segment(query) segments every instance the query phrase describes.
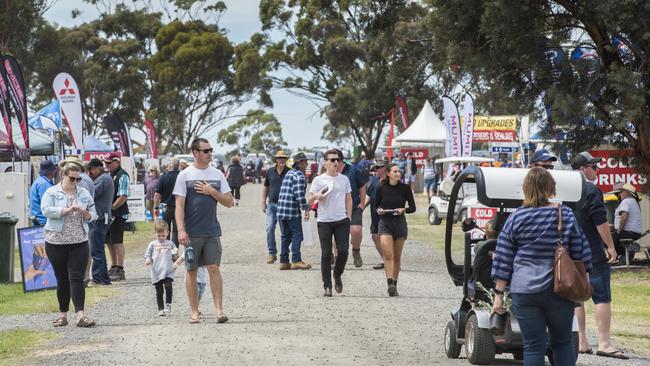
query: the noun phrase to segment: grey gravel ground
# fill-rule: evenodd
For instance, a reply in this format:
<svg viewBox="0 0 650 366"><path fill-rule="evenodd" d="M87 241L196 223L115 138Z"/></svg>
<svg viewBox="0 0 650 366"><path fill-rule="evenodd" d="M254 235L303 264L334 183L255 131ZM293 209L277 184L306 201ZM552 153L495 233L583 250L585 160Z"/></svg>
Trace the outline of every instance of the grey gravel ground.
<svg viewBox="0 0 650 366"><path fill-rule="evenodd" d="M403 270L399 282L400 298L387 298L384 273L370 268L379 260L366 230L362 251L364 266L359 270L349 264L343 277L345 292L323 299L319 268L320 252L318 245L303 248L304 259L315 267L308 271L279 271L278 266L265 264L265 218L259 207L261 185L246 185L242 193L243 199L239 207L218 209L224 233L222 239L224 250L222 268L225 285L224 307L231 321L218 325L209 293L202 301L202 324L188 325L189 309L181 270L174 285L174 300L172 316L161 318L156 316L155 292L141 258L142 253L127 250L127 280L114 286L125 289L123 296L104 301L87 310L99 325L90 329L79 329L72 326L54 330L49 325L56 314L0 317L0 329L27 328L51 331L61 336L32 353L25 362L36 365L138 365L215 364L302 365L306 364L333 365L351 364L360 365L468 365L467 359L450 360L445 357L443 346L444 329L451 309L459 303L460 289L453 286L447 273L441 254L418 242L408 241L403 254ZM635 357L628 362L587 355L579 358L580 365L650 365L650 360ZM497 356L496 364L522 364L512 360L510 355ZM143 241L151 240L142 232Z"/></svg>

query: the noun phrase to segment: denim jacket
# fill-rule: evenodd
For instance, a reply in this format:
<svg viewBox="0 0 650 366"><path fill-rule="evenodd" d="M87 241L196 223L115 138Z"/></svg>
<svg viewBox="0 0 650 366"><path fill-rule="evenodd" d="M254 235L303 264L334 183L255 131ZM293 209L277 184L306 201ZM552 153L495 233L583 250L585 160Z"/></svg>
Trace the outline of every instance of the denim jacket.
<svg viewBox="0 0 650 366"><path fill-rule="evenodd" d="M63 227L64 217L61 213L63 209L67 207L67 194L63 191L60 183L47 189L41 201L41 211L47 219L44 229L57 232L61 232ZM89 211L91 215L90 221L83 220L83 227L85 232L88 233L88 223L96 220L98 216L94 205L94 201L87 190L80 187L75 187L75 197L79 206L84 209L90 207Z"/></svg>

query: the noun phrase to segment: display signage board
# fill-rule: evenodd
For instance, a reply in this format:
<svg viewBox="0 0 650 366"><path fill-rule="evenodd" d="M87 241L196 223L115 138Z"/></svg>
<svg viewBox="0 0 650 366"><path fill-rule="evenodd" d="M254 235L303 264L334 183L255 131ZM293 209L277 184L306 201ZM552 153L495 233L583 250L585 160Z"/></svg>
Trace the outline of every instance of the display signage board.
<svg viewBox="0 0 650 366"><path fill-rule="evenodd" d="M474 121L473 142L511 142L517 140L516 127L516 116L475 116Z"/></svg>
<svg viewBox="0 0 650 366"><path fill-rule="evenodd" d="M145 189L143 184L135 184L130 186L130 194L127 200L128 208L129 206L129 217L127 222L145 221L146 217L145 196Z"/></svg>
<svg viewBox="0 0 650 366"><path fill-rule="evenodd" d="M426 159L429 157L429 152L428 148L401 148L399 152L403 153L405 157L407 153L412 153L415 160L416 165L418 168L422 168L425 164Z"/></svg>
<svg viewBox="0 0 650 366"><path fill-rule="evenodd" d="M90 151L89 153L88 151L84 153L83 158L86 162L94 158L97 158L103 161L105 159L111 157L119 157L121 158L122 153L118 151L116 152L94 152Z"/></svg>
<svg viewBox="0 0 650 366"><path fill-rule="evenodd" d="M491 148L491 152L494 153L514 153L519 151L519 147L513 146L492 146Z"/></svg>
<svg viewBox="0 0 650 366"><path fill-rule="evenodd" d="M484 234L484 230L486 229L488 223L496 217L497 213L497 208L481 207L471 207L469 211L469 217L475 219L478 229L474 229L470 232L472 239L479 239L483 238Z"/></svg>
<svg viewBox="0 0 650 366"><path fill-rule="evenodd" d="M53 268L47 256L45 249L45 235L43 227L31 227L17 229L18 240L21 263L21 271L22 275L23 291L28 292L56 288L57 283Z"/></svg>
<svg viewBox="0 0 650 366"><path fill-rule="evenodd" d="M619 150L592 150L588 152L595 157L601 157L603 160L598 164L597 179L596 184L604 194L613 190L613 185L617 183L629 183L636 187L637 191L643 191L647 182L647 177L635 171L633 160L633 151L629 149L623 149Z"/></svg>

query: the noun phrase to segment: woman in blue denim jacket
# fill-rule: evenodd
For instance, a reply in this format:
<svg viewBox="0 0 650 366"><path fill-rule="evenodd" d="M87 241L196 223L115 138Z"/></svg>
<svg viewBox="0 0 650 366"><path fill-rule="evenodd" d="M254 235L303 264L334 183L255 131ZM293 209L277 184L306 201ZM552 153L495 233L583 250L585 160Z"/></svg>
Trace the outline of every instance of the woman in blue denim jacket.
<svg viewBox="0 0 650 366"><path fill-rule="evenodd" d="M88 222L94 221L97 217L93 198L87 190L77 186L81 179L81 168L75 164L69 163L63 166L61 182L49 188L45 193L41 202L41 209L47 220L44 228L45 232L45 245L47 256L52 264L57 281L57 297L59 305L60 315L52 324L56 327L68 325L67 315L71 298L75 307L76 319L76 325L80 327L89 327L95 324L94 320L87 317L84 312L85 290L83 283L84 275L89 256L88 237Z"/></svg>

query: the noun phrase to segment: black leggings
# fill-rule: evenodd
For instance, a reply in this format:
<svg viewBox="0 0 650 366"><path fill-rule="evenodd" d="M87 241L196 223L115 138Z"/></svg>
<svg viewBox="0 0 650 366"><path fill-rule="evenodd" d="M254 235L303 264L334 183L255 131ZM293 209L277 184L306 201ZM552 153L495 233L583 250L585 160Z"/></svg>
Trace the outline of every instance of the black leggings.
<svg viewBox="0 0 650 366"><path fill-rule="evenodd" d="M159 310L163 310L165 304L171 304L172 301L173 289L172 285L173 279L169 278L164 279L159 281L154 284L156 289L156 295L158 307ZM165 301L163 304L163 291L165 294Z"/></svg>
<svg viewBox="0 0 650 366"><path fill-rule="evenodd" d="M232 192L235 199L240 199L240 189L241 187L237 186L239 187L231 187Z"/></svg>
<svg viewBox="0 0 650 366"><path fill-rule="evenodd" d="M350 220L346 218L342 220L334 222L318 222L318 233L321 246L321 268L323 284L324 288L332 288L331 268L332 254L332 236L336 242L337 254L334 271L334 276L341 276L344 271L348 256L349 239L350 231Z"/></svg>
<svg viewBox="0 0 650 366"><path fill-rule="evenodd" d="M54 271L57 282L57 296L60 312L68 312L71 298L74 305L75 312L84 311L85 291L83 281L89 257L89 250L88 241L76 244L51 244L46 242L46 252Z"/></svg>

